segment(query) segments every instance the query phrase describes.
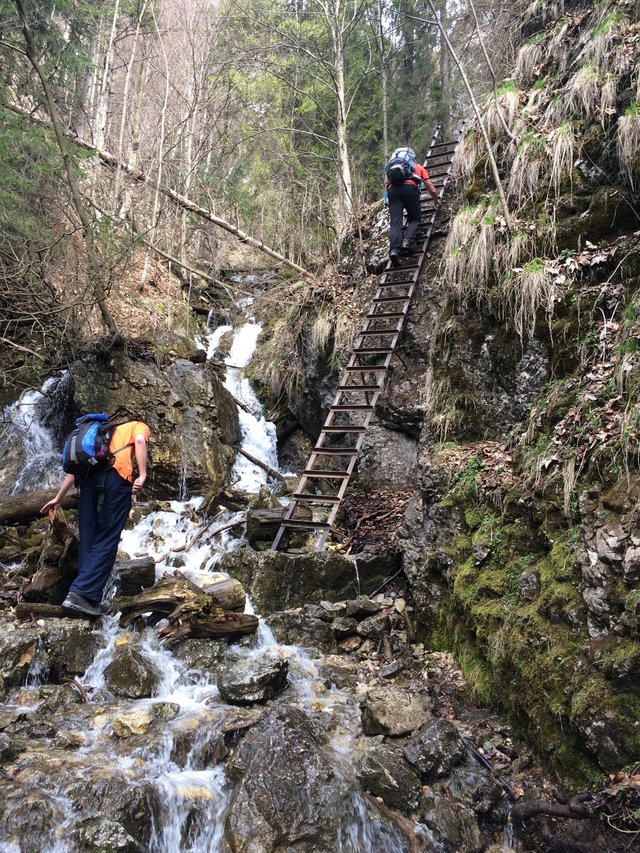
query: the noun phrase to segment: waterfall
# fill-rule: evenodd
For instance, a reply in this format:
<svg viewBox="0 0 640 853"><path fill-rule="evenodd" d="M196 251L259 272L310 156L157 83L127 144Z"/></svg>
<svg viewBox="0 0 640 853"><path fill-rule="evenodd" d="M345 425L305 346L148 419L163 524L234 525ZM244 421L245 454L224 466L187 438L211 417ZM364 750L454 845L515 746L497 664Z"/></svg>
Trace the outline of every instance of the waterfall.
<svg viewBox="0 0 640 853"><path fill-rule="evenodd" d="M190 668L162 645L154 628L133 632L120 628L116 617L104 617L100 626L102 647L79 680L97 711L76 755L113 777L125 775L130 786L152 786L154 807L148 850L152 853L223 853L224 816L230 805L231 790L221 763L211 767L210 758L217 748L228 707L221 703L213 672ZM234 647L235 655L257 658L267 655L287 658L289 666L288 702L332 722L329 750L342 786L354 792L334 847L344 853L406 853L406 839L376 818L354 786L359 709L348 694L335 687L327 687L318 663L297 647L279 645L270 629L262 621L252 647L240 644ZM179 570L204 589L220 577L216 568L219 553L242 546L245 542L227 530L216 534L216 528L244 517L242 513L227 513L218 524L203 532L198 514L203 498L182 495L162 508L143 516L132 529L123 531L120 549L131 557L146 553L156 560L156 577ZM274 468L278 468L275 426L265 418L262 408L244 374L260 333L260 324L248 320L236 330L224 325L208 333L204 346L211 357L225 333L234 334L227 361L225 386L244 406L239 412L242 431L242 447ZM109 694L105 673L119 646L134 647L161 675L152 697L138 700L116 700ZM133 739L128 749L112 734L117 717L135 717L140 721L153 721L156 710L169 709L172 715L163 724L161 737ZM29 406L29 427L22 434L45 436L47 451L53 455L54 433L38 420L38 406L50 386L44 385L42 392L33 392L11 411L10 422L18 424ZM235 489L255 493L268 481L266 472L239 455L231 473ZM71 802L58 799L64 817L42 853L59 853L60 833L78 817ZM50 796L59 796L59 781L40 783ZM58 483L60 475L57 453L51 469ZM37 684L38 674L35 665L29 676ZM49 468L40 465L38 477ZM200 533L192 547L185 548Z"/></svg>

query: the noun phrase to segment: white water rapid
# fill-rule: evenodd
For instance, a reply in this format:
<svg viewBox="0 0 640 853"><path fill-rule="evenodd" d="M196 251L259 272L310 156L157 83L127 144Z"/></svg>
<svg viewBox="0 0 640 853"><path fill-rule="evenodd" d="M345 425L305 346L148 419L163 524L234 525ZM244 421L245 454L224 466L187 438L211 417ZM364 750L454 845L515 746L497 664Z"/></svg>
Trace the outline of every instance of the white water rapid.
<svg viewBox="0 0 640 853"><path fill-rule="evenodd" d="M228 849L223 839L224 817L230 806L231 789L221 764L213 758L221 742L225 711L212 675L196 667L191 668L161 645L155 629L149 628L139 633L120 628L116 618L104 617L100 630L103 647L79 681L86 689L93 711L76 754L114 779L124 778L133 795L144 790L155 801L148 853L222 853ZM252 646L242 643L234 645L235 654L252 658L285 657L289 664L289 685L281 698L322 722L325 731L331 731L331 759L337 776L354 791L347 824L341 827L335 845L336 853L407 853L407 840L398 830L373 818L353 783L361 712L351 697L321 679L318 663L296 647L279 645L263 621ZM157 578L178 569L204 589L221 576L215 573L218 554L245 544L233 529L216 534L215 529L235 520L231 513L203 534L191 548L183 550L200 528L198 509L203 499L195 498L187 502L171 502L167 508L144 516L133 528L122 533L121 549L131 557L147 553L155 558ZM244 375L260 331L259 325L249 321L236 330L227 360L226 386L250 411L240 410L244 448L277 469L275 426L265 419L262 408ZM163 674L151 699L117 700L108 692L104 675L117 647L130 645ZM51 844L40 853L61 853L67 829L78 816L68 799L63 798L53 782L42 781L63 816L52 832ZM235 489L256 492L267 482L266 472L239 455L232 472ZM206 345L210 355L231 327L223 326L210 333ZM116 726L147 733L144 738L133 737L128 749L126 739L113 736ZM163 719L162 736L153 735L153 719ZM37 684L40 672L34 667L31 684ZM0 846L2 853L14 853L11 845Z"/></svg>

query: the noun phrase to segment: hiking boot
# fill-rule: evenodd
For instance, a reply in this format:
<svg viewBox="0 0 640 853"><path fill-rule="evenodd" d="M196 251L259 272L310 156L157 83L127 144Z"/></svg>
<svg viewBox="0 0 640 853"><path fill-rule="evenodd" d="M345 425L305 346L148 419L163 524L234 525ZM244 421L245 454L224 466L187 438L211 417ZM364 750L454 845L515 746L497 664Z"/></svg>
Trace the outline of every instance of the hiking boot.
<svg viewBox="0 0 640 853"><path fill-rule="evenodd" d="M91 616L103 616L103 611L100 605L96 605L74 592L70 591L61 605L65 608Z"/></svg>
<svg viewBox="0 0 640 853"><path fill-rule="evenodd" d="M410 242L404 241L401 248L401 252L406 255L414 255L419 252L419 248L415 242Z"/></svg>
<svg viewBox="0 0 640 853"><path fill-rule="evenodd" d="M389 251L389 261L393 267L400 267L400 259L397 250L394 249Z"/></svg>

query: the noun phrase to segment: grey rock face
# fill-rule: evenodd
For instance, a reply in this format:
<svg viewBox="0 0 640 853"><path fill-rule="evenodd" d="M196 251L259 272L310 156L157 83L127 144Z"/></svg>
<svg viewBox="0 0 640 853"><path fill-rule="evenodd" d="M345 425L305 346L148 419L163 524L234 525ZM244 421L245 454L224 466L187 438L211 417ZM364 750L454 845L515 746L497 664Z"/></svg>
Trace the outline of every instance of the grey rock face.
<svg viewBox="0 0 640 853"><path fill-rule="evenodd" d="M380 612L361 621L357 628L357 633L365 638L377 640L390 630L390 622L389 615L385 612Z"/></svg>
<svg viewBox="0 0 640 853"><path fill-rule="evenodd" d="M336 651L336 642L331 623L324 620L309 617L303 612L289 610L275 613L267 618L267 623L272 630L278 642L289 645L298 645L308 648L315 648L327 653L332 653Z"/></svg>
<svg viewBox="0 0 640 853"><path fill-rule="evenodd" d="M466 745L454 724L446 720L440 719L427 727L411 740L404 748L404 756L417 770L422 776L427 781L446 775L450 770L464 759L467 751Z"/></svg>
<svg viewBox="0 0 640 853"><path fill-rule="evenodd" d="M417 774L403 757L399 750L387 745L381 745L367 753L361 763L358 774L358 779L363 788L367 790L373 795L382 798L386 804L393 808L407 811L416 807L421 788L420 780Z"/></svg>
<svg viewBox="0 0 640 853"><path fill-rule="evenodd" d="M359 621L380 612L382 606L365 595L361 595L354 599L346 601L346 609L345 616L353 618Z"/></svg>
<svg viewBox="0 0 640 853"><path fill-rule="evenodd" d="M258 702L264 702L279 694L287 686L288 661L279 658L271 659L265 657L260 660L242 659L229 664L223 664L217 683L222 698L231 704L246 705Z"/></svg>
<svg viewBox="0 0 640 853"><path fill-rule="evenodd" d="M114 853L141 853L143 848L136 840L129 835L121 824L106 817L96 816L75 821L71 830L71 837L80 845L81 849L99 853L110 851Z"/></svg>
<svg viewBox="0 0 640 853"><path fill-rule="evenodd" d="M468 770L465 766L453 770L448 778L443 783L443 789L454 799L466 804L475 812L480 815L489 815L505 799L506 795L499 782L489 774L483 771Z"/></svg>
<svg viewBox="0 0 640 853"><path fill-rule="evenodd" d="M172 648L172 653L186 664L187 668L203 670L212 673L216 673L226 650L226 645L223 641L204 639L197 639L189 638Z"/></svg>
<svg viewBox="0 0 640 853"><path fill-rule="evenodd" d="M426 798L420 810L420 818L433 833L433 841L442 845L447 853L478 853L484 846L475 814L472 809L459 803L452 803L445 797L436 795Z"/></svg>
<svg viewBox="0 0 640 853"><path fill-rule="evenodd" d="M279 850L300 853L333 853L348 843L350 828L356 824L357 807L351 782L340 777L322 734L303 712L294 708L281 708L270 713L248 732L227 763L228 777L237 783L226 818L225 835L232 849L264 853ZM375 850L384 850L399 842L397 831L377 814L375 826Z"/></svg>
<svg viewBox="0 0 640 853"><path fill-rule="evenodd" d="M224 554L218 564L218 569L239 580L247 591L257 611L263 615L322 601L340 601L357 594L358 584L356 571L352 560L330 552L318 553L290 554L269 551L259 553L245 548ZM365 589L376 589L385 577L376 564L358 566L361 587Z"/></svg>
<svg viewBox="0 0 640 853"><path fill-rule="evenodd" d="M358 466L358 481L364 490L387 489L406 489L408 483L414 481L417 473L417 446L415 440L400 432L390 430L374 423L368 428Z"/></svg>
<svg viewBox="0 0 640 853"><path fill-rule="evenodd" d="M539 573L534 570L528 569L521 574L519 585L518 596L521 601L534 601L540 593L541 586Z"/></svg>
<svg viewBox="0 0 640 853"><path fill-rule="evenodd" d="M162 674L154 664L143 656L140 652L128 646L116 648L113 660L105 669L104 676L107 688L117 696L135 699L150 697L157 688L162 678Z"/></svg>
<svg viewBox="0 0 640 853"><path fill-rule="evenodd" d="M370 690L361 704L363 732L369 735L375 735L382 734L396 737L406 735L415 731L432 718L430 701L425 695L414 693L407 689L393 685L384 685Z"/></svg>

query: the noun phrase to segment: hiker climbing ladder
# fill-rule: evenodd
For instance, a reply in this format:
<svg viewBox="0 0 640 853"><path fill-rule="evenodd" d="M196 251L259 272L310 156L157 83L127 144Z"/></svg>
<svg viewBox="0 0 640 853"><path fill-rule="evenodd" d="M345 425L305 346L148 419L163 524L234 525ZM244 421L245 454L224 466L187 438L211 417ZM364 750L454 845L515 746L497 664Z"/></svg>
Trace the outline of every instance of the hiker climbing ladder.
<svg viewBox="0 0 640 853"><path fill-rule="evenodd" d="M296 489L285 511L271 550L278 550L286 530L305 530L319 533L315 550L323 550L354 470L378 401L384 388L394 351L400 338L430 241L438 208L430 197L423 194L421 198L422 221L416 236L417 254L403 261L402 267L392 267L389 261L381 278L362 327L355 337L353 349L326 420ZM424 164L441 200L451 175L454 152L462 133L460 129L455 140L440 142L440 128L436 128Z"/></svg>

